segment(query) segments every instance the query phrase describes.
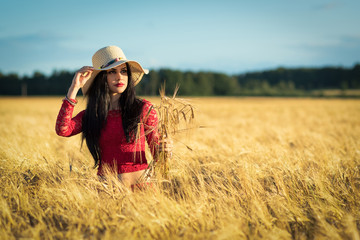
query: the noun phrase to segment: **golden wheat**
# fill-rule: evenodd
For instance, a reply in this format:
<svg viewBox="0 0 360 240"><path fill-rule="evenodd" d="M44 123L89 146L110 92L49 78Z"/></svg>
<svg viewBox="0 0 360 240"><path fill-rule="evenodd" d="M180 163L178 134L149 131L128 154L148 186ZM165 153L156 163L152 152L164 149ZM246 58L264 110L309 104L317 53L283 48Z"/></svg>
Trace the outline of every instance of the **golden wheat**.
<svg viewBox="0 0 360 240"><path fill-rule="evenodd" d="M179 86L176 87L172 97L170 98L165 95L165 85L160 90L160 104L155 107L158 117L158 125L157 127L159 135L159 142L166 142L171 143L176 134L180 132L191 130L195 118L194 111L194 107L187 101L185 99L177 98L176 95L179 89ZM152 181L158 181L162 179L168 179L169 166L169 162L171 158L171 152L164 152L164 145L160 145L161 150L156 157L157 161L151 161L148 167L138 181L138 183L144 185L141 183ZM192 148L187 146L189 150Z"/></svg>
<svg viewBox="0 0 360 240"><path fill-rule="evenodd" d="M65 138L56 136L54 129L56 116L61 104L61 98L1 98L0 103L0 190L0 239L26 238L65 239L99 238L104 239L124 238L135 239L141 238L172 239L213 239L256 238L277 239L359 239L360 213L360 100L239 98L216 98L190 99L197 108L196 121L208 128L195 130L188 134L178 134L174 140L174 156L169 162L168 180L147 190L131 192L116 180L104 182L98 180L91 156L84 146L80 152L80 136ZM81 100L75 111L83 110L85 103ZM159 105L159 99L148 99Z"/></svg>

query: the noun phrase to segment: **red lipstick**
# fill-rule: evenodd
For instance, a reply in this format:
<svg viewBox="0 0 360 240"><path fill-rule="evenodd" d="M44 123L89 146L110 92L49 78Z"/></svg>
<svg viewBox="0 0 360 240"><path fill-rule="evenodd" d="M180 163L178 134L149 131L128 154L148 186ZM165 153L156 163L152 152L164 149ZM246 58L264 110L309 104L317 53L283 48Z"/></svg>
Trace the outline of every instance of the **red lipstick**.
<svg viewBox="0 0 360 240"><path fill-rule="evenodd" d="M116 87L120 87L124 86L124 83L119 83L115 84Z"/></svg>

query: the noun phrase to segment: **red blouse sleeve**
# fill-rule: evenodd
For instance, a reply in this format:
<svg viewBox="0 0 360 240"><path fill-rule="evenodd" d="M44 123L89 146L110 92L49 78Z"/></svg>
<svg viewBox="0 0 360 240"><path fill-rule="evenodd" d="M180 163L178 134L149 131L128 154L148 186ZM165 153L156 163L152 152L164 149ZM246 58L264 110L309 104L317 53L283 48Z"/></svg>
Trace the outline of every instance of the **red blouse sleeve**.
<svg viewBox="0 0 360 240"><path fill-rule="evenodd" d="M81 132L82 130L82 118L85 112L86 111L82 111L73 118L72 117L74 106L70 104L67 100L63 100L63 103L57 117L56 125L55 129L57 134L60 136L69 137L77 134Z"/></svg>
<svg viewBox="0 0 360 240"><path fill-rule="evenodd" d="M158 118L157 113L153 106L149 101L145 100L144 101L143 116L144 130L147 142L151 152L155 158L156 154L157 147L159 143L158 122Z"/></svg>

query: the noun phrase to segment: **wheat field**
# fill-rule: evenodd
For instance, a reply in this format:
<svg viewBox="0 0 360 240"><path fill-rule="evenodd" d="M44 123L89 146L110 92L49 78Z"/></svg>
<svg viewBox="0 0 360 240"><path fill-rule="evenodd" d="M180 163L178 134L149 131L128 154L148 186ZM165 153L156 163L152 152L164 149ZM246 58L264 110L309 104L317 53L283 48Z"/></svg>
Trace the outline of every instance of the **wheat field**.
<svg viewBox="0 0 360 240"><path fill-rule="evenodd" d="M81 148L81 137L63 138L55 134L55 120L61 104L61 98L0 98L0 105L0 239L316 239L359 239L360 225L360 100L269 98L191 98L191 102L196 108L195 114L196 122L195 128L177 135L174 141L174 154L170 163L169 180L160 180L149 189L132 191L124 187L116 180L98 181L91 157L85 145ZM81 99L74 112L82 110L86 103ZM155 104L160 103L158 98L147 98Z"/></svg>

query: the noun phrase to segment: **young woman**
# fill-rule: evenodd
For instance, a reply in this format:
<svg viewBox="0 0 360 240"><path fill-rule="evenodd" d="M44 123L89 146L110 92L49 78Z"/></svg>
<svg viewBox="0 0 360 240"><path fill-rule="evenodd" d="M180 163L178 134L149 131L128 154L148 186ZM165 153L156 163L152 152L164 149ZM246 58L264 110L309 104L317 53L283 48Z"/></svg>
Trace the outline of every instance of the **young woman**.
<svg viewBox="0 0 360 240"><path fill-rule="evenodd" d="M133 186L148 166L145 156L145 142L146 140L155 161L159 151L171 151L172 144L165 143L159 148L159 136L157 130L158 117L150 102L146 100L141 100L136 97L134 88L140 81L143 75L149 73L138 62L127 60L122 50L115 46L108 46L97 51L92 58L93 67L85 66L76 72L70 87L59 112L56 123L56 133L61 136L68 137L82 132L82 137L86 142L89 150L95 161L95 166L98 166L98 176L104 176L108 171L117 173L120 179L125 185ZM73 109L76 104L76 95L80 88L88 100L86 109L72 118Z"/></svg>

